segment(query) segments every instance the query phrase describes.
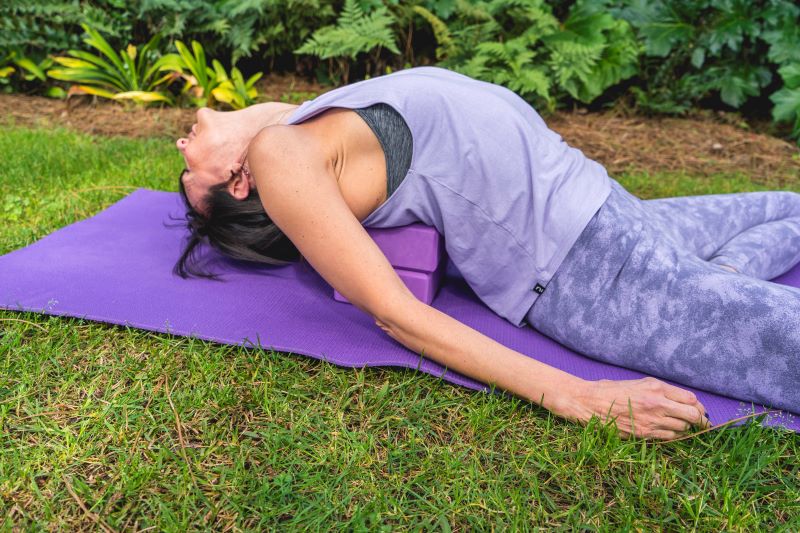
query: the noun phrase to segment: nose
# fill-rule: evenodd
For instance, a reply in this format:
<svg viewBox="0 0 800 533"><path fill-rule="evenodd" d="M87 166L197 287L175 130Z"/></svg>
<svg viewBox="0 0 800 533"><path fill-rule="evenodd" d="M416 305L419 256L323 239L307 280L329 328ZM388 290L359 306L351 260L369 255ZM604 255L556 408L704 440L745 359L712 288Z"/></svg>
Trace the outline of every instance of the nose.
<svg viewBox="0 0 800 533"><path fill-rule="evenodd" d="M176 142L176 146L182 153L185 148L188 142L188 138L179 138Z"/></svg>

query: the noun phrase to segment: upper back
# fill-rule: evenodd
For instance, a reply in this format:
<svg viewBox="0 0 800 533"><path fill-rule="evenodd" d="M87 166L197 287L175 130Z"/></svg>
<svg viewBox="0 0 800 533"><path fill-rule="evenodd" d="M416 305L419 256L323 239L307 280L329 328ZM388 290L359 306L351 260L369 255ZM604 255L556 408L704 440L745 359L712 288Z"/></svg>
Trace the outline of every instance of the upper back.
<svg viewBox="0 0 800 533"><path fill-rule="evenodd" d="M611 185L604 168L564 142L558 134L548 128L535 110L511 90L438 67L417 67L343 86L303 103L288 120L288 124L298 124L332 107L357 108L383 102L395 108L405 120L412 134L413 153L409 173L389 200L372 211L361 223L370 227L394 227L419 222L434 226L444 237L447 254L476 293L494 311L519 326L539 293L531 290L537 286L545 286L586 224L608 195Z"/></svg>

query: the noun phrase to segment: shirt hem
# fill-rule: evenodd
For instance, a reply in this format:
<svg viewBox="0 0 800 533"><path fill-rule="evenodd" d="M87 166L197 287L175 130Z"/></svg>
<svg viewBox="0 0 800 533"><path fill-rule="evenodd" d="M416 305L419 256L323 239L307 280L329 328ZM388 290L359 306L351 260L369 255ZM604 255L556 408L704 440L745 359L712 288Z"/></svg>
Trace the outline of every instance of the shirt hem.
<svg viewBox="0 0 800 533"><path fill-rule="evenodd" d="M577 223L572 226L569 233L568 245L560 248L553 256L545 269L545 272L552 272L545 279L539 282L546 289L558 270L571 249L575 245L583 231L608 198L611 192L611 185L609 180L605 194L600 197L600 201L588 213L584 221L579 219ZM528 292L533 298L530 304L527 303L528 298L523 299L523 306L524 312L519 317L519 313L515 313L513 322L516 327L522 327L526 324L525 320L541 294L538 294L533 291Z"/></svg>

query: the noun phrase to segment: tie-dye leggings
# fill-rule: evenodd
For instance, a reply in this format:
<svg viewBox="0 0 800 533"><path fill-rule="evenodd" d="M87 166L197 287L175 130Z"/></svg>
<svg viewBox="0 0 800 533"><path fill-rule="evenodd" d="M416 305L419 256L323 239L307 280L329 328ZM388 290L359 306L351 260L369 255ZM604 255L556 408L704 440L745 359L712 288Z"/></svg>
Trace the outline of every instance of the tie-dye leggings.
<svg viewBox="0 0 800 533"><path fill-rule="evenodd" d="M704 390L800 413L800 289L765 281L786 272L800 260L800 193L776 191L707 195L641 200L612 179L612 190L527 315L527 322L541 333L589 357ZM737 272L726 270L722 265L732 266Z"/></svg>

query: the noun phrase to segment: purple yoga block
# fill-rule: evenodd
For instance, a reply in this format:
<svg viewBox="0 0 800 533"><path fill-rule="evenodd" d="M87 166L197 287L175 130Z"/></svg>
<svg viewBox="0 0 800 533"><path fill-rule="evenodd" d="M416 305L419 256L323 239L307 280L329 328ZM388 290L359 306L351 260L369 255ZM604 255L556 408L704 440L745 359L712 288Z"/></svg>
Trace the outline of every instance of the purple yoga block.
<svg viewBox="0 0 800 533"><path fill-rule="evenodd" d="M384 254L399 276L416 297L427 304L431 303L438 290L446 263L443 239L435 228L421 223L416 223L405 226L392 228L364 228ZM347 299L334 289L334 298L338 301L349 303Z"/></svg>
<svg viewBox="0 0 800 533"><path fill-rule="evenodd" d="M408 288L419 300L429 305L431 304L439 289L445 268L446 261L442 261L437 269L432 272L423 272L398 268L394 268L398 275ZM334 290L334 298L338 301L348 303L350 302L342 295L338 291Z"/></svg>
<svg viewBox="0 0 800 533"><path fill-rule="evenodd" d="M444 246L444 240L435 228L421 223L415 223L406 226L391 228L365 228L367 232L382 251L393 267L428 272L434 272L445 257Z"/></svg>

